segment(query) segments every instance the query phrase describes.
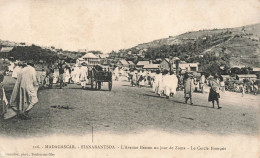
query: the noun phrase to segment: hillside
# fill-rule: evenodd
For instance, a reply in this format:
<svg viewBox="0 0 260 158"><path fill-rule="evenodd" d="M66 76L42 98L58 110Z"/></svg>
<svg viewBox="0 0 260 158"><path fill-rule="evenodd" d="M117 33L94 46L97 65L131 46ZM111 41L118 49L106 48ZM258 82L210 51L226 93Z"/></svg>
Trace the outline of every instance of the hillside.
<svg viewBox="0 0 260 158"><path fill-rule="evenodd" d="M133 48L142 49L149 49L146 53L146 57L150 58L159 57L156 53L156 49L160 48L160 50L164 49L170 46L169 51L161 56L173 55L194 56L198 55L213 54L220 57L223 53L230 56L229 61L230 66L234 66L238 65L240 66L255 67L260 67L260 24L253 24L255 25L242 26L242 27L222 29L204 30L189 32L176 36L152 41L152 42L140 44ZM185 47L192 47L190 48L183 48ZM181 50L178 49L181 48Z"/></svg>

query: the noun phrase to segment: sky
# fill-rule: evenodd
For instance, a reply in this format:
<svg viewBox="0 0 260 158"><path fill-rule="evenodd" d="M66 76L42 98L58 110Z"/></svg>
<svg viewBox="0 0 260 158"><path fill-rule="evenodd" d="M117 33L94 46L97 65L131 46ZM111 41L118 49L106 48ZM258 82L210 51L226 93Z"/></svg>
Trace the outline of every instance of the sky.
<svg viewBox="0 0 260 158"><path fill-rule="evenodd" d="M76 50L80 49L95 50L99 50L105 53L115 50L130 48L138 44L152 41L158 39L181 34L190 31L195 31L204 29L223 28L229 28L258 23L260 22L260 0L163 0L71 0L0 0L0 39L18 42L25 42L32 43L43 46L53 46L67 50Z"/></svg>

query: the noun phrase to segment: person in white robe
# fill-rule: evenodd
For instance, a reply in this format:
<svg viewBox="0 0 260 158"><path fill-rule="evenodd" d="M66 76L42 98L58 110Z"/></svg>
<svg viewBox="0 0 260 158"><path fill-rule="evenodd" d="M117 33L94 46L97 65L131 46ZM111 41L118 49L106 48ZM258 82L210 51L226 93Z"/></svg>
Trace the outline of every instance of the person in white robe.
<svg viewBox="0 0 260 158"><path fill-rule="evenodd" d="M53 82L55 85L58 81L59 75L59 70L58 69L54 69L53 78L54 76L53 81Z"/></svg>
<svg viewBox="0 0 260 158"><path fill-rule="evenodd" d="M114 72L115 80L118 81L119 79L119 68L117 66L114 70Z"/></svg>
<svg viewBox="0 0 260 158"><path fill-rule="evenodd" d="M32 62L31 60L30 62L28 62L26 67L23 68L22 73L19 74L12 93L10 101L10 108L6 111L8 112L4 115L4 119L8 119L18 115L23 119L27 119L29 118L28 114L29 112L34 106L38 101L37 92L38 88L38 84L36 76L36 72Z"/></svg>
<svg viewBox="0 0 260 158"><path fill-rule="evenodd" d="M87 79L88 75L88 66L87 68L86 63L82 63L82 67L80 69L80 79L82 88L86 88L86 84L88 81L88 77Z"/></svg>
<svg viewBox="0 0 260 158"><path fill-rule="evenodd" d="M78 68L82 66L80 65L77 66L77 64L74 69L74 82L75 84L79 84L80 80L79 76L80 78L80 68Z"/></svg>
<svg viewBox="0 0 260 158"><path fill-rule="evenodd" d="M21 71L23 67L22 68L22 63L20 62L16 63L15 64L15 68L13 69L12 76L14 79L17 79L18 74L22 72Z"/></svg>
<svg viewBox="0 0 260 158"><path fill-rule="evenodd" d="M164 93L166 96L166 98L168 98L173 95L176 94L176 90L178 85L178 80L176 76L176 75L173 74L169 75L171 74L168 74L164 75L163 81L164 83Z"/></svg>
<svg viewBox="0 0 260 158"><path fill-rule="evenodd" d="M153 89L154 92L154 86L153 86L156 73L155 72L151 72L150 74L151 80L151 85Z"/></svg>
<svg viewBox="0 0 260 158"><path fill-rule="evenodd" d="M162 91L163 87L162 89L162 72L161 74L159 70L157 70L156 73L154 80L154 90L155 94L160 95Z"/></svg>
<svg viewBox="0 0 260 158"><path fill-rule="evenodd" d="M69 80L71 76L69 71L69 67L66 67L65 69L64 76L65 74L64 79L64 83L67 85L69 82Z"/></svg>

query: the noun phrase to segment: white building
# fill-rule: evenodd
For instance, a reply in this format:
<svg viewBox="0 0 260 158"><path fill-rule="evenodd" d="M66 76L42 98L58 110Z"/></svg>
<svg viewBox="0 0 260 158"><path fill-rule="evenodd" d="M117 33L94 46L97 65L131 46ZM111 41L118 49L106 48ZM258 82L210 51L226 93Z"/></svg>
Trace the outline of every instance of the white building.
<svg viewBox="0 0 260 158"><path fill-rule="evenodd" d="M77 59L76 63L80 64L84 62L88 64L86 65L92 66L100 64L100 58L95 55L92 53L86 53L85 55L78 59Z"/></svg>

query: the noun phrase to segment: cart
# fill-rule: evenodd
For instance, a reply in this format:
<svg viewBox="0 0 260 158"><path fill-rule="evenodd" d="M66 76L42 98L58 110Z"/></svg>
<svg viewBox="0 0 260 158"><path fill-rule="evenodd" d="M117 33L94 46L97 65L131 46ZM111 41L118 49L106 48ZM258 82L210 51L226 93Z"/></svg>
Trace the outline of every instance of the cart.
<svg viewBox="0 0 260 158"><path fill-rule="evenodd" d="M112 89L112 72L109 71L109 67L104 66L100 65L96 65L94 66L93 67L89 69L88 74L88 78L91 85L91 89L95 89L100 90L103 82L108 82L108 88L110 92Z"/></svg>

